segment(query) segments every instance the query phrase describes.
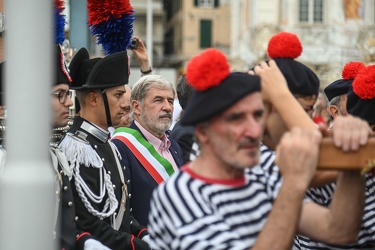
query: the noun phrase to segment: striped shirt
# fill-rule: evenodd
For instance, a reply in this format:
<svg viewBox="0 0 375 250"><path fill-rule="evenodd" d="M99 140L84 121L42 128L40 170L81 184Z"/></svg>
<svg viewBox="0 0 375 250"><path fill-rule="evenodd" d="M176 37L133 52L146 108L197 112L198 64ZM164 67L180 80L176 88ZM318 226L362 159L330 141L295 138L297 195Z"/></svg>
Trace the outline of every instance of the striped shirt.
<svg viewBox="0 0 375 250"><path fill-rule="evenodd" d="M361 229L359 234L357 243L343 246L331 245L315 242L305 237L299 235L295 238L294 245L294 249L362 249L375 249L375 177L370 174L366 175L366 193L364 214ZM307 191L307 195L309 198L317 203L327 207L329 206L332 199L335 188L335 184L330 184L323 187L317 188L311 188Z"/></svg>
<svg viewBox="0 0 375 250"><path fill-rule="evenodd" d="M262 229L271 210L280 188L282 179L279 170L274 164L274 153L262 145L260 164L246 171L243 177L232 181L214 181L199 176L185 166L181 172L177 173L164 183L154 190L149 217L149 230L151 238L151 249L192 249L196 250L203 249L247 249L255 244L256 238Z"/></svg>

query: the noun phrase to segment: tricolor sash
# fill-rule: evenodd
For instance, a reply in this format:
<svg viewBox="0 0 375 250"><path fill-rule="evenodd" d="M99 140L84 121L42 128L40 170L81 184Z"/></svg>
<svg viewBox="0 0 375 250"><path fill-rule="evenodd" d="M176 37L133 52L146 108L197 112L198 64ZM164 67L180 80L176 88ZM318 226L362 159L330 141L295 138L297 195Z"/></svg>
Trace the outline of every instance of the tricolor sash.
<svg viewBox="0 0 375 250"><path fill-rule="evenodd" d="M150 143L142 136L140 132L134 129L123 127L116 129L114 135L111 139L117 139L123 142L131 151L144 167L157 183L159 184L163 182L169 178L174 172L173 166L168 160L164 158L155 150L154 146Z"/></svg>

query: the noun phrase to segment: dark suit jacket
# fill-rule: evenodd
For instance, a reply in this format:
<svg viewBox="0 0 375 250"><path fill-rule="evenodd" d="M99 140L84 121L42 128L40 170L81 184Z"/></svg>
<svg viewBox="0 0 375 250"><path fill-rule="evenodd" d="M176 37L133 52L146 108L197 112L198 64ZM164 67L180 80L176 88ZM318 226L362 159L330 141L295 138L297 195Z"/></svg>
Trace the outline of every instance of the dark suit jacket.
<svg viewBox="0 0 375 250"><path fill-rule="evenodd" d="M148 216L150 205L151 196L154 189L158 184L147 171L133 154L129 148L121 141L117 139L111 139L118 149L122 157L122 161L126 167L125 171L126 179L130 179L130 186L128 183L128 189L131 194L130 205L134 216L137 221L143 225L148 225ZM169 149L178 167L183 166L183 155L180 147L174 140L169 138L171 142L171 145ZM131 128L139 131L145 139L144 136L134 122L133 122L130 127Z"/></svg>
<svg viewBox="0 0 375 250"><path fill-rule="evenodd" d="M184 163L186 163L190 161L190 155L195 134L193 126L182 126L179 121L178 121L173 128L170 134L170 138L174 139L179 145L181 147L183 154Z"/></svg>

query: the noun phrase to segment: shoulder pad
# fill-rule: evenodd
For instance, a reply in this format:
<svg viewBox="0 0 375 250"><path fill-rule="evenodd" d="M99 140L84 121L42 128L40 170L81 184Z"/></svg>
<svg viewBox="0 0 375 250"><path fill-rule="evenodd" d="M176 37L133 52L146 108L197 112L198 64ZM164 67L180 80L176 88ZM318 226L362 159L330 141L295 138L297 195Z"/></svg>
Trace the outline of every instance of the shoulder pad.
<svg viewBox="0 0 375 250"><path fill-rule="evenodd" d="M75 164L79 164L88 167L100 168L104 165L100 157L94 149L93 149L88 141L78 136L71 133L67 133L66 135L60 143L59 147L66 157L68 161L71 165Z"/></svg>

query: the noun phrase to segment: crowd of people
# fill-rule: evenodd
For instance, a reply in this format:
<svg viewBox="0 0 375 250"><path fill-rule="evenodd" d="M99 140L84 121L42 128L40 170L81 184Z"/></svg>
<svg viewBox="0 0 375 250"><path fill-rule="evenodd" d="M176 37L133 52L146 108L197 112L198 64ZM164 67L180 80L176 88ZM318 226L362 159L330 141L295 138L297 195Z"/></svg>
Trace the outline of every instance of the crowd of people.
<svg viewBox="0 0 375 250"><path fill-rule="evenodd" d="M221 50L210 48L191 58L186 68L186 74L178 79L176 86L163 77L152 73L146 48L140 38L134 37L139 45L131 50L139 63L142 77L129 89L129 57L127 50L93 59L86 48L81 48L75 55L67 68L60 45L55 46L56 75L51 85L52 129L68 125L69 108L73 105L71 90L75 90L80 109L69 129L60 141L50 143L51 162L58 181L56 188L57 210L54 236L59 249L114 249L308 249L375 249L375 180L372 173L361 174L361 169L337 171L317 171L320 144L323 136L330 136L335 146L346 152L355 151L367 143L375 128L375 66L367 66L360 62L348 62L343 68L342 77L321 90L319 78L310 68L295 59L302 53L302 45L296 34L281 32L271 37L267 49L269 60L261 62L245 72L231 72L228 60ZM182 109L180 118L171 130L176 95Z"/></svg>

